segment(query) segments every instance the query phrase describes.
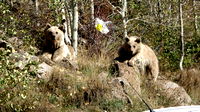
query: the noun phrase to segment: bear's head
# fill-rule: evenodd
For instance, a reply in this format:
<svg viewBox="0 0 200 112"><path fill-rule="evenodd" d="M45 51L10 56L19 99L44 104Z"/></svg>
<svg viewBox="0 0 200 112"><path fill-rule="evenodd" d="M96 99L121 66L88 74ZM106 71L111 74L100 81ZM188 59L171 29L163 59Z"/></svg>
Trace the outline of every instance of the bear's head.
<svg viewBox="0 0 200 112"><path fill-rule="evenodd" d="M131 37L126 37L125 40L126 50L132 54L132 55L136 55L140 50L141 46L141 38L136 36L129 36Z"/></svg>
<svg viewBox="0 0 200 112"><path fill-rule="evenodd" d="M56 26L52 26L49 24L47 24L45 31L46 36L46 40L47 40L49 44L51 44L52 47L56 49L65 44L64 39L64 30L63 26L60 27Z"/></svg>

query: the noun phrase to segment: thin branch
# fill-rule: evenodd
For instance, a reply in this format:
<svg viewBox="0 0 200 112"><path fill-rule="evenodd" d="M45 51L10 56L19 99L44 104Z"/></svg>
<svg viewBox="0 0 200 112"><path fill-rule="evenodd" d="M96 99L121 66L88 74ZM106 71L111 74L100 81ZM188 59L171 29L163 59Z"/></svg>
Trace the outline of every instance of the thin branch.
<svg viewBox="0 0 200 112"><path fill-rule="evenodd" d="M122 15L122 11L121 13L122 9L119 7L117 7L113 5L112 4L109 0L105 0L112 8L112 10L116 10L118 14L119 13L121 15ZM119 9L120 9L120 10L119 11Z"/></svg>

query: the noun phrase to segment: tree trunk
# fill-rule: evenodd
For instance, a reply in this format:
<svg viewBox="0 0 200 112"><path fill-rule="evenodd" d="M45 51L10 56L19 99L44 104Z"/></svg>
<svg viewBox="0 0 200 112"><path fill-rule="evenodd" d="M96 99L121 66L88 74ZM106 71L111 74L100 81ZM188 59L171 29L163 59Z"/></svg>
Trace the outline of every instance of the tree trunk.
<svg viewBox="0 0 200 112"><path fill-rule="evenodd" d="M181 46L181 51L182 53L180 61L180 65L179 65L181 70L183 70L183 62L185 53L184 50L184 34L183 21L183 14L182 9L183 3L182 5L182 0L179 0L179 12L180 26L180 32Z"/></svg>
<svg viewBox="0 0 200 112"><path fill-rule="evenodd" d="M71 32L72 28L72 18L71 20L72 16L72 12L69 12L68 10L67 15L67 30L69 38L72 39L72 30Z"/></svg>
<svg viewBox="0 0 200 112"><path fill-rule="evenodd" d="M126 38L127 36L127 22L126 18L127 6L127 2L128 1L124 0L122 2L122 9L121 13L123 20L123 22L124 34L123 38Z"/></svg>
<svg viewBox="0 0 200 112"><path fill-rule="evenodd" d="M65 0L62 0L62 11L61 9L62 17L62 23L64 27L65 33L64 31L64 36L65 40L64 38L66 44L70 44L71 46L71 42L68 35L68 34L67 30L68 31L67 27L68 29L67 25L67 21L65 9Z"/></svg>
<svg viewBox="0 0 200 112"><path fill-rule="evenodd" d="M10 0L10 6L13 7L13 0Z"/></svg>
<svg viewBox="0 0 200 112"><path fill-rule="evenodd" d="M68 36L71 40L72 38L72 30L71 32L72 28L72 19L73 21L72 15L72 11L68 9L70 9L69 3L67 2L65 2L66 4L65 3L66 7L66 17L67 15L66 19L67 25L67 30Z"/></svg>
<svg viewBox="0 0 200 112"><path fill-rule="evenodd" d="M168 19L168 24L171 24L172 16L172 4L170 0L168 1L169 5L168 9L169 11L168 17L169 21Z"/></svg>
<svg viewBox="0 0 200 112"><path fill-rule="evenodd" d="M74 51L74 56L77 57L77 53L78 39L78 5L77 0L73 0L73 31L72 36L73 42L73 46L75 53Z"/></svg>
<svg viewBox="0 0 200 112"><path fill-rule="evenodd" d="M90 3L91 13L91 18L93 24L94 18L94 0L90 0L91 4Z"/></svg>
<svg viewBox="0 0 200 112"><path fill-rule="evenodd" d="M193 0L193 8L194 22L194 27L196 35L198 32L198 24L196 10L197 10L196 7L196 0Z"/></svg>
<svg viewBox="0 0 200 112"><path fill-rule="evenodd" d="M158 13L157 11L158 15L158 21L160 25L162 22L162 18L161 20L162 16L161 10L162 11L161 5L161 1L159 0L158 1L158 5L157 3L158 7L157 6L158 10L157 8Z"/></svg>
<svg viewBox="0 0 200 112"><path fill-rule="evenodd" d="M35 14L38 15L39 7L38 9L39 4L38 0L35 0Z"/></svg>

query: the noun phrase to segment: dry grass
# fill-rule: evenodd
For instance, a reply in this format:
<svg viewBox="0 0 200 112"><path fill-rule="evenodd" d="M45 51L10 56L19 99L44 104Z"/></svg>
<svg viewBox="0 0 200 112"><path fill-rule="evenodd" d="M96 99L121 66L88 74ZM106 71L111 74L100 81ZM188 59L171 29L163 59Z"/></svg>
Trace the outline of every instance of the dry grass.
<svg viewBox="0 0 200 112"><path fill-rule="evenodd" d="M191 69L180 72L180 76L178 82L178 83L185 88L185 89L189 94L192 98L193 99L193 103L196 104L200 104L200 91L199 93L200 89L200 70L198 69L193 69L195 68Z"/></svg>
<svg viewBox="0 0 200 112"><path fill-rule="evenodd" d="M109 57L109 55L104 53L102 53L98 55L96 55L88 56L87 51L81 50L81 51L78 57L80 57L76 60L78 60L78 64L80 69L78 69L82 72L84 73L82 74L93 75L97 75L102 72L104 71L108 71L112 60L114 58Z"/></svg>
<svg viewBox="0 0 200 112"><path fill-rule="evenodd" d="M175 82L184 88L189 95L192 99L192 104L198 104L199 106L200 102L200 91L199 93L200 89L200 70L197 66L196 68L188 69L183 70L185 71L180 71L180 70L173 72L166 72L160 73L165 77L167 77L165 78Z"/></svg>
<svg viewBox="0 0 200 112"><path fill-rule="evenodd" d="M97 78L100 72L102 71L106 71L106 70L108 66L107 62L104 66L98 65L103 63L103 58L101 63L100 62L97 58L98 57L91 57L89 58L85 56L83 57L78 58L78 63L80 68L78 71L64 70L61 68L54 68L54 70L51 80L46 83L42 83L39 87L42 92L49 97L46 103L43 108L40 105L40 108L45 109L45 105L47 104L59 105L58 108L62 108L65 107L64 110L72 109L79 109L83 108L83 110L88 109L87 107L92 105L96 105L95 108L99 107L99 102L102 102L103 99L105 94L106 94L110 91L109 87L98 78Z"/></svg>

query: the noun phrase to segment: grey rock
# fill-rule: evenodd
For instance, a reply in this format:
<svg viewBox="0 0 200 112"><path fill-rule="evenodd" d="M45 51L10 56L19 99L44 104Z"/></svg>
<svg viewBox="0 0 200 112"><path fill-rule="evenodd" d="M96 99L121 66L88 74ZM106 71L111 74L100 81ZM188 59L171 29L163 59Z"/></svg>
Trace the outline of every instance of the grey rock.
<svg viewBox="0 0 200 112"><path fill-rule="evenodd" d="M9 56L9 60L10 58L11 62L13 62L15 67L20 69L24 69L25 66L30 63L35 62L39 62L39 58L37 56L33 56L29 54L28 53L23 51L24 52L17 52L11 53Z"/></svg>
<svg viewBox="0 0 200 112"><path fill-rule="evenodd" d="M37 71L37 77L44 80L45 81L49 81L51 78L53 72L53 68L54 67L50 66L44 62L38 65L38 67L39 67Z"/></svg>
<svg viewBox="0 0 200 112"><path fill-rule="evenodd" d="M184 88L173 82L168 80L158 80L156 84L155 82L156 88L157 86L158 91L160 94L161 95L165 97L175 104L176 105L187 105L191 104L192 101L190 96L187 93Z"/></svg>

